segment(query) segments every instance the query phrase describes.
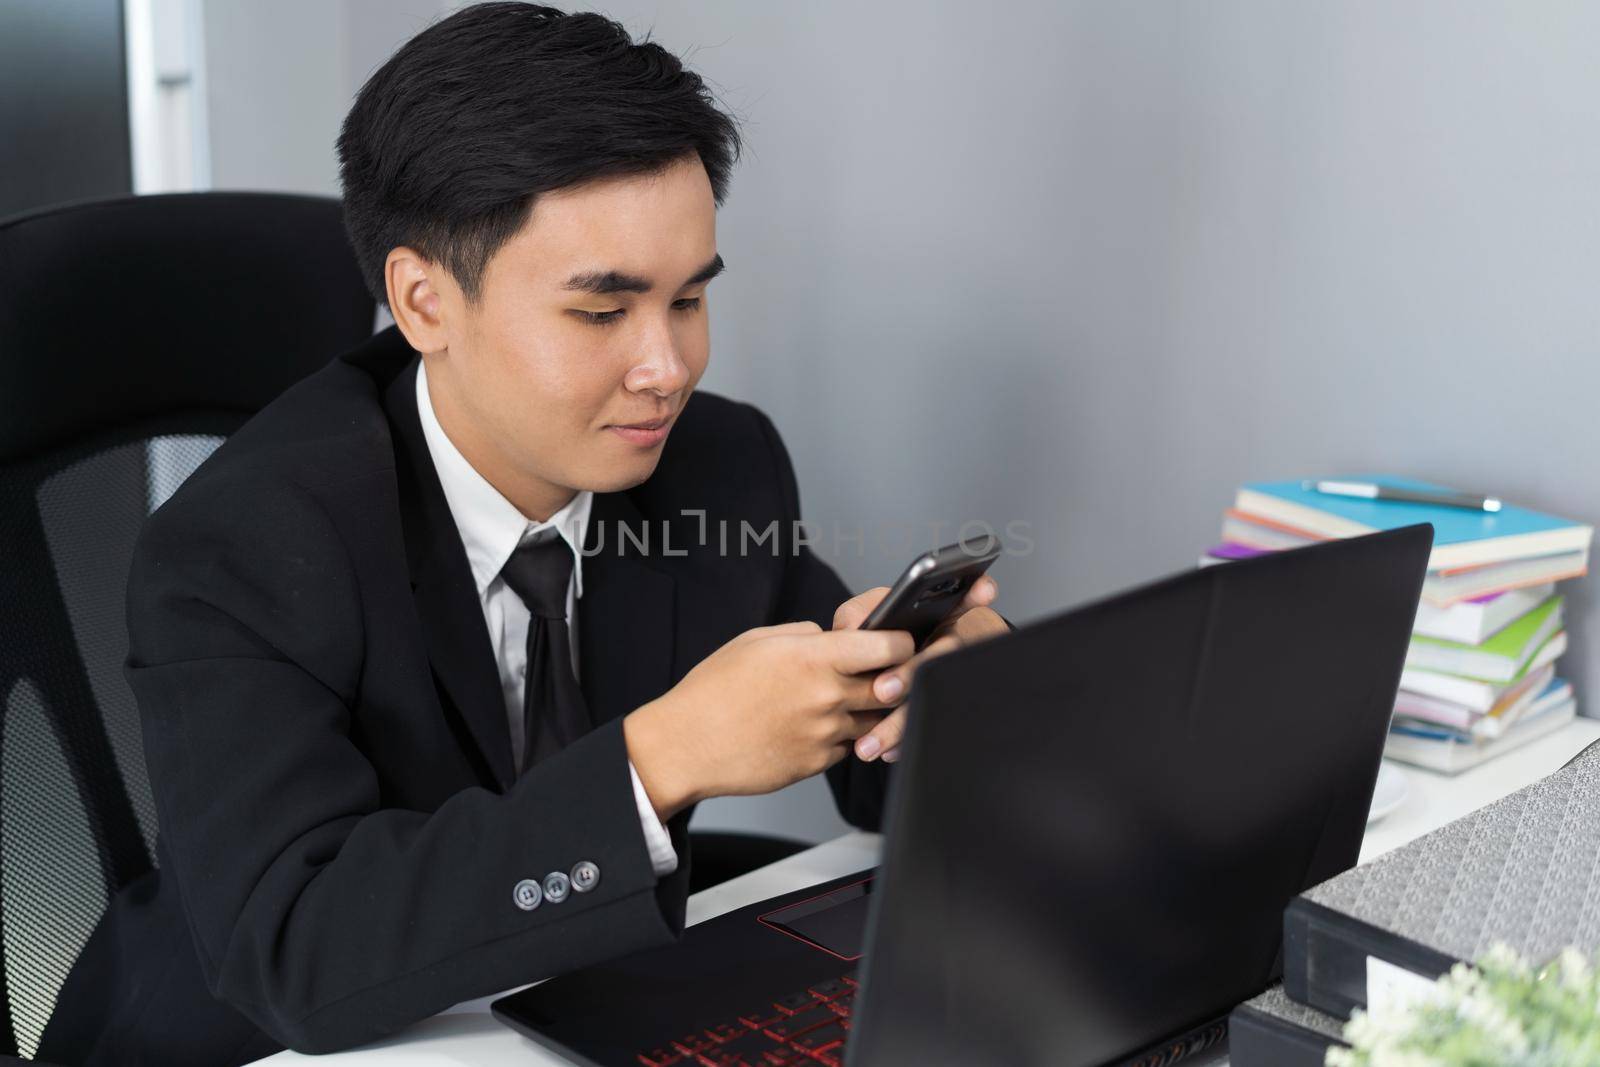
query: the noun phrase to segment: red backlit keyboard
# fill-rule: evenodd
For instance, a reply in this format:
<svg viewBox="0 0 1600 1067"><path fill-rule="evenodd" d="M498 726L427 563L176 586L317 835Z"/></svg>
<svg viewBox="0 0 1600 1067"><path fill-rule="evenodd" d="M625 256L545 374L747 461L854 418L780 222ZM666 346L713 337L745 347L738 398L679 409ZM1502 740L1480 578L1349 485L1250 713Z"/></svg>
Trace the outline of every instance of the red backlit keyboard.
<svg viewBox="0 0 1600 1067"><path fill-rule="evenodd" d="M751 1007L750 1011L708 1028L689 1033L638 1054L639 1063L645 1067L810 1067L820 1063L829 1067L842 1067L857 984L855 972L849 973Z"/></svg>

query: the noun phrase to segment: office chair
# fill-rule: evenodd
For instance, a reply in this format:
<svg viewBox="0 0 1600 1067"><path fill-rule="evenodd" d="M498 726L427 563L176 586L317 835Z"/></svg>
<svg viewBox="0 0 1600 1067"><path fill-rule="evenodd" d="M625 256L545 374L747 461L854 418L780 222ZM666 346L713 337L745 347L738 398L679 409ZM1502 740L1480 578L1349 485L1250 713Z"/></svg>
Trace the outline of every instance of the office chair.
<svg viewBox="0 0 1600 1067"><path fill-rule="evenodd" d="M202 193L134 197L76 203L0 221L0 793L0 988L7 1010L0 1031L0 1054L32 1056L70 968L114 893L152 869L157 822L143 757L137 707L121 671L127 645L123 597L132 548L142 521L228 434L290 385L372 334L375 311L346 240L336 199L257 193Z"/></svg>

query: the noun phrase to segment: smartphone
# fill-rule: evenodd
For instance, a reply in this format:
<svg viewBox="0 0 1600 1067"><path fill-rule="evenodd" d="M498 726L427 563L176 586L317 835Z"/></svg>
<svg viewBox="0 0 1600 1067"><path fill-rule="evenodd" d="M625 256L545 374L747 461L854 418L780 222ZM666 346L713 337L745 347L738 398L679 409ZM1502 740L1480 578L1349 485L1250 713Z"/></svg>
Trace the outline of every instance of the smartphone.
<svg viewBox="0 0 1600 1067"><path fill-rule="evenodd" d="M914 560L900 576L884 598L861 624L861 629L904 630L910 632L918 648L961 601L971 587L1001 554L999 538L985 534L978 538L965 540L928 552Z"/></svg>

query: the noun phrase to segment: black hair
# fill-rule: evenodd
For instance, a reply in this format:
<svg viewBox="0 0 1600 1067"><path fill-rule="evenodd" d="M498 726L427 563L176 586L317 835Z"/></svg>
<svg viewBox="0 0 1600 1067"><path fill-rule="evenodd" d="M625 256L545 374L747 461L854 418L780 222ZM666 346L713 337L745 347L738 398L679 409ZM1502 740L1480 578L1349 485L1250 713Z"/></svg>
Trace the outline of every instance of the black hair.
<svg viewBox="0 0 1600 1067"><path fill-rule="evenodd" d="M386 302L385 261L390 249L406 245L449 271L470 302L477 300L486 263L526 221L539 194L600 178L655 173L692 151L700 156L718 206L723 202L741 143L735 120L718 108L702 79L656 42L633 42L623 25L597 13L571 13L524 2L486 2L464 8L415 35L366 81L345 119L338 140L345 225L367 286L380 303Z"/></svg>

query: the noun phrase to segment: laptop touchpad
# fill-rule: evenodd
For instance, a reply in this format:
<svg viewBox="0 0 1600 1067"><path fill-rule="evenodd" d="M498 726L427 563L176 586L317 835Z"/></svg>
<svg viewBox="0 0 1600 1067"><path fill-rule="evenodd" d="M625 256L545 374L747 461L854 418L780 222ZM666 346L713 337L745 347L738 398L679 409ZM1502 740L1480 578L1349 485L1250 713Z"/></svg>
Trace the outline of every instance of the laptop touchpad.
<svg viewBox="0 0 1600 1067"><path fill-rule="evenodd" d="M829 893L778 909L760 916L760 922L844 960L855 960L861 957L873 879L869 879L834 890Z"/></svg>

